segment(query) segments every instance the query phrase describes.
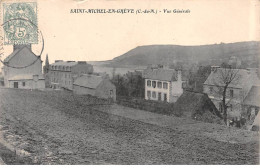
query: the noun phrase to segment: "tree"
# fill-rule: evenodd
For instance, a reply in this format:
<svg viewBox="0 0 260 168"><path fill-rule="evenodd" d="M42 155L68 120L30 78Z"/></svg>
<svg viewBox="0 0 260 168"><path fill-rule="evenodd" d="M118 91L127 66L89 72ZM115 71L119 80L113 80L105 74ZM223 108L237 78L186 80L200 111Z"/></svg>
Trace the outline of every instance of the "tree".
<svg viewBox="0 0 260 168"><path fill-rule="evenodd" d="M112 78L112 82L115 84L118 96L139 97L144 97L144 89L145 91L144 84L144 79L142 78L142 74L138 72L128 72L122 76L120 75L116 75Z"/></svg>
<svg viewBox="0 0 260 168"><path fill-rule="evenodd" d="M222 103L223 117L225 123L227 124L227 110L230 106L230 104L232 97L227 101L227 90L231 83L232 84L237 84L239 78L238 71L239 73L238 69L233 69L230 67L224 67L226 68L222 68L218 69L218 76L216 81L219 81L214 85L218 87L218 91L216 91L220 94Z"/></svg>

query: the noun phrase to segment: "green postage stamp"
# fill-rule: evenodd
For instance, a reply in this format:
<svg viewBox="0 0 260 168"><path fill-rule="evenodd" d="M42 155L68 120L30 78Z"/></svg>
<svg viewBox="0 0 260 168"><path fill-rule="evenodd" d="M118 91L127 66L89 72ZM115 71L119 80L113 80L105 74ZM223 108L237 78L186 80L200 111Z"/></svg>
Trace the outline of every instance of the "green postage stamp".
<svg viewBox="0 0 260 168"><path fill-rule="evenodd" d="M23 2L21 3L3 3L3 18L4 40L4 44L8 45L19 44L37 44L38 42L38 37L37 16L37 3L35 2Z"/></svg>

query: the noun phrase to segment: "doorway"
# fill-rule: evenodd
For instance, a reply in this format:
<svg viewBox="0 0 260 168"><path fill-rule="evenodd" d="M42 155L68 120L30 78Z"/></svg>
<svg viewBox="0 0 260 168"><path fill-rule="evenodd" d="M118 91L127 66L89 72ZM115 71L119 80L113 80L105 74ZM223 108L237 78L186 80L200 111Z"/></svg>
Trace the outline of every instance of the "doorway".
<svg viewBox="0 0 260 168"><path fill-rule="evenodd" d="M167 102L167 94L164 94L164 101Z"/></svg>
<svg viewBox="0 0 260 168"><path fill-rule="evenodd" d="M18 88L18 82L14 82L14 88Z"/></svg>

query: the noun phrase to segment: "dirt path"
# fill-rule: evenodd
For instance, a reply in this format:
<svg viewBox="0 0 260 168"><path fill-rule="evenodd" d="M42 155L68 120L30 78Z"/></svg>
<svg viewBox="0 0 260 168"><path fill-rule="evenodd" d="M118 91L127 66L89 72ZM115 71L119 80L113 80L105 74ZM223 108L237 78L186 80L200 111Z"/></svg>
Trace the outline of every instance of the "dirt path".
<svg viewBox="0 0 260 168"><path fill-rule="evenodd" d="M139 113L141 111L133 112L134 110L116 106L106 107L106 112L98 110L94 110L89 105L94 102L92 98L84 97L79 98L67 93L60 93L22 90L0 89L0 124L3 128L3 139L17 151L25 151L29 154L19 154L21 158L30 158L25 164L259 164L258 143L254 141L241 143L231 143L217 140L213 137L206 135L213 128L219 131L219 126L209 125L203 125L206 123L198 123L191 120L176 118L172 120L168 116L154 115L148 112ZM195 123L195 127L200 126L202 129L193 128Z"/></svg>

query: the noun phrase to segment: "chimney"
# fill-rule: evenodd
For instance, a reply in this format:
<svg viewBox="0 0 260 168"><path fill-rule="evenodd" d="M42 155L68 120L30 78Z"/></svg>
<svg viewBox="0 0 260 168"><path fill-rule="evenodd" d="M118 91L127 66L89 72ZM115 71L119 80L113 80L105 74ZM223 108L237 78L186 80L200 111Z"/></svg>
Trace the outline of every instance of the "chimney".
<svg viewBox="0 0 260 168"><path fill-rule="evenodd" d="M182 70L181 69L177 69L177 81L182 81Z"/></svg>
<svg viewBox="0 0 260 168"><path fill-rule="evenodd" d="M33 75L33 79L34 81L38 81L39 79L39 75Z"/></svg>
<svg viewBox="0 0 260 168"><path fill-rule="evenodd" d="M220 66L211 66L211 72L215 72L219 67L220 69Z"/></svg>

